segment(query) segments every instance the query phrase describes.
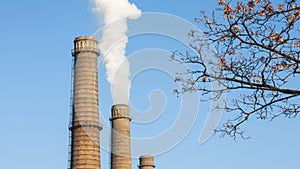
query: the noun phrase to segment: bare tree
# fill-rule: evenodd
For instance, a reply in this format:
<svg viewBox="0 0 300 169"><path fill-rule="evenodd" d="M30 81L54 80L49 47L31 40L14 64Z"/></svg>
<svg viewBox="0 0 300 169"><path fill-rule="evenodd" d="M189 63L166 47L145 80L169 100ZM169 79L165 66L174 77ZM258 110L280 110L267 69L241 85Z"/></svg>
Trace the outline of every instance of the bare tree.
<svg viewBox="0 0 300 169"><path fill-rule="evenodd" d="M200 32L192 31L188 34L192 41L190 45L196 52L194 54L191 52L174 52L171 58L178 61L190 64L192 69L185 72L196 78L184 78L180 76L174 80L181 83L183 88L174 90L175 93L182 93L192 91L199 91L205 96L210 96L209 99L216 99L223 93L228 93L232 94L224 106L219 108L233 115L225 124L217 128L215 132L221 132L223 136L228 135L234 137L240 136L244 138L244 133L240 127L252 117L262 120L272 120L277 117L282 116L289 118L293 118L297 116L300 110L300 106L298 98L300 94L299 82L300 44L300 4L293 0L286 0L279 4L274 4L269 0L259 0L236 2L231 1L219 0L217 10L209 15L202 11L200 17L195 19L195 21L205 26L205 32ZM214 46L215 59L208 60L207 52L208 48ZM207 85L217 81L222 88L212 88ZM213 64L216 68L209 72L209 69Z"/></svg>

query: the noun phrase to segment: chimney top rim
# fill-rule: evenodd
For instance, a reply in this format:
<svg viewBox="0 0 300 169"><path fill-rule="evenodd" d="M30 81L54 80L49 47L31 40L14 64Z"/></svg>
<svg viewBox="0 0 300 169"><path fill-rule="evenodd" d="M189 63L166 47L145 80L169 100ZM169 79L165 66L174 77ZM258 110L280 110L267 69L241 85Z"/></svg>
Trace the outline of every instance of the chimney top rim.
<svg viewBox="0 0 300 169"><path fill-rule="evenodd" d="M141 155L140 158L153 158L155 156L149 155Z"/></svg>
<svg viewBox="0 0 300 169"><path fill-rule="evenodd" d="M89 40L97 41L97 39L95 37L91 36L80 36L76 37L74 41L77 42L75 41Z"/></svg>
<svg viewBox="0 0 300 169"><path fill-rule="evenodd" d="M129 105L125 104L116 104L112 106L112 108L117 107L128 107L129 109Z"/></svg>

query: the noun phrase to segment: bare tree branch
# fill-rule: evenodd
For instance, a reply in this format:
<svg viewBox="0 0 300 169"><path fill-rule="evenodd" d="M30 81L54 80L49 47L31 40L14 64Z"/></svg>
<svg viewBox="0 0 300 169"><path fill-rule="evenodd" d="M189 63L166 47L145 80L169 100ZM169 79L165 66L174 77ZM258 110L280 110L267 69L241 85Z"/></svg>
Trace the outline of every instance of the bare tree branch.
<svg viewBox="0 0 300 169"><path fill-rule="evenodd" d="M231 94L230 100L226 100L224 107L218 107L229 113L230 119L215 131L221 133L221 136L229 135L235 138L239 135L243 138L249 138L244 136L245 132L241 128L243 124L253 117L262 120L272 120L277 117L282 116L289 118L293 118L297 116L300 110L299 99L300 91L295 81L299 81L300 47L300 4L293 0L285 0L280 4L274 4L269 0L258 0L237 2L235 6L232 1L218 0L218 9L209 16L202 10L200 17L195 19L195 21L205 25L206 30L203 33L194 31L188 34L192 41L190 45L195 52L174 52L171 59L192 65L198 65L196 69L181 73L174 81L181 83L182 89L176 89L177 94L187 92L200 91L204 97L209 97L203 100L217 99L224 93ZM210 84L218 82L220 88L211 88ZM207 56L208 49L214 52L214 56ZM191 78L179 77L184 74L189 74ZM211 49L213 46L215 50Z"/></svg>

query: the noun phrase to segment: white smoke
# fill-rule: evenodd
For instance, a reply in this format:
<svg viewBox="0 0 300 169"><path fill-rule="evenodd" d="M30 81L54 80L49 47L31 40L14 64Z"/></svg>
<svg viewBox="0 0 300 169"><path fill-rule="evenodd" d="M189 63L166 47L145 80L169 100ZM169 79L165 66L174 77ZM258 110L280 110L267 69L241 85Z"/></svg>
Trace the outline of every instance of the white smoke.
<svg viewBox="0 0 300 169"><path fill-rule="evenodd" d="M125 51L128 40L126 33L128 29L127 24L127 19L137 19L141 15L141 11L137 7L126 0L93 0L95 10L99 17L99 19L104 21L104 28L102 34L102 38L100 42L100 50L106 64L106 71L107 79L111 85L112 90L112 94L115 104L128 104L131 84L130 77L130 65L125 55Z"/></svg>

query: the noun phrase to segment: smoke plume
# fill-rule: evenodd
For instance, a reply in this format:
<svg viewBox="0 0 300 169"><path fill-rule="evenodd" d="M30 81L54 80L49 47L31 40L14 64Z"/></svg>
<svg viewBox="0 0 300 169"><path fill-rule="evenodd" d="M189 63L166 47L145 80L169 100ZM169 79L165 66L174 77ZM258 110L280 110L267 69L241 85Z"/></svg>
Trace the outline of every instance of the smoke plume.
<svg viewBox="0 0 300 169"><path fill-rule="evenodd" d="M130 77L130 65L125 55L125 51L128 40L126 33L128 28L127 25L127 19L137 19L141 15L141 11L137 7L126 0L93 0L94 4L95 10L100 20L103 20L104 24L104 28L102 34L102 38L100 42L100 50L106 65L106 71L107 79L111 85L112 90L112 94L115 104L128 104L131 84Z"/></svg>

